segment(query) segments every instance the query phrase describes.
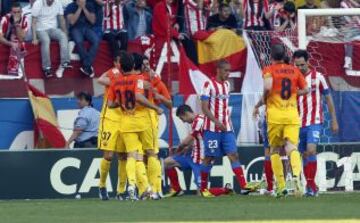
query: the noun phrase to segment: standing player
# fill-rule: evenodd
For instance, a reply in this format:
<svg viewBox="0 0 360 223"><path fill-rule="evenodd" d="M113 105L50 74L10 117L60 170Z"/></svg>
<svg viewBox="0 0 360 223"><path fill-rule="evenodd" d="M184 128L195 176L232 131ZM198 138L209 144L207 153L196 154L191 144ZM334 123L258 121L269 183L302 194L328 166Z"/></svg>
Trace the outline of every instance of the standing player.
<svg viewBox="0 0 360 223"><path fill-rule="evenodd" d="M104 93L103 104L100 117L99 133L98 138L98 148L103 151L103 159L101 160L100 167L99 197L103 200L109 200L108 194L106 188L106 181L110 168L110 166L114 153L118 153L118 178L121 179L125 173L125 166L121 159L125 157L125 163L126 161L126 156L124 148L122 145L119 129L118 129L121 113L121 109L110 109L107 107L108 101L109 87L111 82L119 76L121 75L120 66L120 56L114 57L114 67L105 72L98 80L98 83L106 87ZM120 185L119 182L117 191L119 195L122 191L121 187L125 187L125 185Z"/></svg>
<svg viewBox="0 0 360 223"><path fill-rule="evenodd" d="M230 91L230 85L228 81L229 75L231 68L229 62L222 60L218 62L216 71L217 75L209 81L205 82L201 95L202 110L205 116L204 133L205 157L203 163L203 169L201 175L201 191L204 197L211 193L206 189L207 187L209 173L211 169L211 164L216 157L221 157L225 154L227 155L231 163L232 169L240 186L242 193L248 193L256 189L249 187L245 179L242 167L239 161L236 144L236 140L230 117L229 103Z"/></svg>
<svg viewBox="0 0 360 223"><path fill-rule="evenodd" d="M117 77L110 89L108 99L108 106L111 108L115 108L119 107L122 110L120 130L127 154L126 171L128 182L128 188L129 198L136 201L137 197L135 188L136 182L136 165L138 153L142 151L144 142L152 141L152 136L146 134L150 131L146 131L151 127L148 112L145 107L153 109L159 114L163 113L162 109L148 101L144 96L144 85L142 77L139 75L134 73L134 61L132 56L127 54L120 57L120 62L123 73L123 75Z"/></svg>
<svg viewBox="0 0 360 223"><path fill-rule="evenodd" d="M272 64L263 70L264 82L264 87L263 100L266 105L268 130L268 134L271 150L270 160L277 184L277 197L281 197L287 195L286 185L284 175L283 166L279 152L283 145L286 152L290 159L295 187L295 195L302 196L302 188L300 179L301 171L301 161L300 154L297 148L299 140L300 120L297 108L297 94L301 95L308 93L308 90L306 82L300 71L295 67L284 62L286 55L285 47L279 44L274 44L271 49Z"/></svg>
<svg viewBox="0 0 360 223"><path fill-rule="evenodd" d="M181 143L178 148L175 155L169 157L165 159L165 166L167 174L170 180L171 186L170 192L167 196L169 197L180 196L184 193L181 189L179 184L177 172L175 168L176 166L182 170L191 169L194 174L194 181L198 188L198 192L200 192L201 179L200 175L202 166L201 164L204 157L203 131L204 119L204 115L199 115L194 113L190 106L186 105L182 105L178 107L176 112L176 116L180 118L183 122L191 124L191 132ZM229 184L224 188L213 188L209 189L210 193L215 196L218 196L231 193L232 191Z"/></svg>
<svg viewBox="0 0 360 223"><path fill-rule="evenodd" d="M298 106L301 120L300 139L299 149L303 156L304 173L307 183L306 189L307 187L306 196L317 196L317 187L315 182L315 178L317 170L317 166L316 149L317 145L320 141L320 134L322 130L322 125L324 118L322 103L323 96L325 97L331 117L331 129L335 134L339 129L334 106L330 91L324 76L310 67L308 62L309 56L305 50L299 50L293 53L294 64L300 69L306 80L310 89L310 93L299 97L298 100Z"/></svg>

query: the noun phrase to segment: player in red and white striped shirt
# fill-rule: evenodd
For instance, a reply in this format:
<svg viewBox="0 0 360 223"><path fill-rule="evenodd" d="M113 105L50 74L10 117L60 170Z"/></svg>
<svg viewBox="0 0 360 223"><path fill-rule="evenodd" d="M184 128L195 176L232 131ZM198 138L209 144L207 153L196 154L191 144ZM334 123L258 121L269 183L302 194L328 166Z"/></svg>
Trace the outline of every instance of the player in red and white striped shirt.
<svg viewBox="0 0 360 223"><path fill-rule="evenodd" d="M203 4L201 0L184 0L184 7L185 23L187 32L190 36L194 35L197 31L205 30L206 28L206 24L207 16L203 8Z"/></svg>
<svg viewBox="0 0 360 223"><path fill-rule="evenodd" d="M244 29L253 30L266 30L266 28L264 20L265 14L268 13L269 9L269 5L268 0L244 0L243 3L244 26Z"/></svg>
<svg viewBox="0 0 360 223"><path fill-rule="evenodd" d="M126 29L126 23L128 19L128 12L126 8L125 3L121 0L106 0L103 8L104 14L103 26L104 32L104 39L108 41L111 50L114 57L119 55L120 50L127 50L128 37Z"/></svg>
<svg viewBox="0 0 360 223"><path fill-rule="evenodd" d="M238 157L235 134L231 123L229 106L230 90L230 85L228 81L231 68L229 62L222 60L218 62L216 70L216 77L211 79L210 81L205 82L201 95L201 102L202 110L205 116L204 131L205 157L203 163L203 169L201 175L201 189L203 196L207 196L208 192L206 191L208 181L208 177L211 169L211 164L216 157L221 157L225 154L227 155L231 163L232 169L241 188L243 193L249 193L257 188L250 188L247 183Z"/></svg>
<svg viewBox="0 0 360 223"><path fill-rule="evenodd" d="M167 174L170 180L171 188L171 192L166 196L170 197L183 195L183 192L179 184L178 179L177 172L175 168L176 167L180 168L181 170L192 169L194 176L194 181L200 191L201 178L200 175L202 166L201 164L204 157L203 131L204 123L204 116L194 113L190 106L186 105L182 105L178 107L176 113L177 117L181 119L183 122L191 124L191 131L189 135L182 141L178 148L175 155L168 157L165 161L165 166ZM209 189L210 193L215 196L231 193L231 189L227 186L223 188L213 188Z"/></svg>
<svg viewBox="0 0 360 223"><path fill-rule="evenodd" d="M10 47L10 54L7 68L8 74L17 75L19 67L19 63L17 55L20 52L25 52L25 46L23 42L27 31L29 26L26 18L22 14L22 10L20 4L15 1L12 5L10 13L2 17L0 23L0 43Z"/></svg>
<svg viewBox="0 0 360 223"><path fill-rule="evenodd" d="M317 168L316 149L317 145L320 141L320 136L322 129L322 125L324 118L322 100L325 97L332 121L331 126L332 130L335 134L338 130L338 125L333 101L330 94L330 90L327 84L324 76L313 69L309 68L308 58L309 59L308 53L304 50L298 50L293 54L294 63L300 70L304 76L310 90L310 93L298 97L298 108L300 115L302 126L300 130L300 138L299 151L303 154L304 166L304 172L307 182L307 189L306 196L316 196L317 192L317 187L315 181L315 179Z"/></svg>

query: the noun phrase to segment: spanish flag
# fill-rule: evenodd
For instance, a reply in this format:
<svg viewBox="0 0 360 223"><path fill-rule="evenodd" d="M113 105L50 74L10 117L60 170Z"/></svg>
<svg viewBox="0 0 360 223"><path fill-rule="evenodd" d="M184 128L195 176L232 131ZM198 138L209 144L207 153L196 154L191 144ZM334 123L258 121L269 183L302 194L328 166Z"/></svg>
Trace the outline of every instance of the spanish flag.
<svg viewBox="0 0 360 223"><path fill-rule="evenodd" d="M43 93L30 84L27 84L28 94L31 105L33 111L35 123L34 134L34 148L64 148L66 142L61 132L58 128L58 125L56 116L51 102L47 95Z"/></svg>
<svg viewBox="0 0 360 223"><path fill-rule="evenodd" d="M199 69L210 77L215 76L216 68L216 62L222 59L227 60L231 65L232 72L239 72L243 75L245 73L247 52L245 42L243 38L232 31L227 29L221 29L211 32L205 31L201 31L195 34L193 38L197 40L197 48Z"/></svg>

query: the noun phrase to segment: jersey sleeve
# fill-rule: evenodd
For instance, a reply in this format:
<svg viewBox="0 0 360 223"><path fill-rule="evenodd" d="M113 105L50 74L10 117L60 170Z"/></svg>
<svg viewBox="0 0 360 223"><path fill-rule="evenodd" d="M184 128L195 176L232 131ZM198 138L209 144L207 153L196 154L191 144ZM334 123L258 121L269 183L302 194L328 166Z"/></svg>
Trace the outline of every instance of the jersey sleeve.
<svg viewBox="0 0 360 223"><path fill-rule="evenodd" d="M203 88L202 89L200 98L202 101L209 100L211 96L211 86L209 81L206 81L204 84Z"/></svg>
<svg viewBox="0 0 360 223"><path fill-rule="evenodd" d="M303 89L307 88L307 83L304 77L299 70L296 70L298 76L298 80L297 84L299 89Z"/></svg>
<svg viewBox="0 0 360 223"><path fill-rule="evenodd" d="M7 33L8 25L7 17L5 16L4 15L1 19L0 24L0 34L4 35L5 34Z"/></svg>
<svg viewBox="0 0 360 223"><path fill-rule="evenodd" d="M134 91L135 93L144 94L144 79L142 78L137 78L136 81L135 87Z"/></svg>
<svg viewBox="0 0 360 223"><path fill-rule="evenodd" d="M202 132L203 127L203 123L204 123L203 119L197 118L194 122L191 127L192 128L191 133L191 134L194 138L201 132Z"/></svg>
<svg viewBox="0 0 360 223"><path fill-rule="evenodd" d="M108 101L110 101L114 102L116 99L115 89L114 85L110 85L110 86L107 93L108 99Z"/></svg>
<svg viewBox="0 0 360 223"><path fill-rule="evenodd" d="M265 70L264 68L262 74L263 72L263 78L266 79L264 78L268 78L272 77L272 73L270 69L269 68L265 68Z"/></svg>
<svg viewBox="0 0 360 223"><path fill-rule="evenodd" d="M161 81L160 81L157 87L158 93L167 99L170 100L171 98L170 94L167 88L163 82Z"/></svg>
<svg viewBox="0 0 360 223"><path fill-rule="evenodd" d="M321 94L326 95L328 95L330 92L330 90L326 80L324 76L322 75L321 74L319 78L320 82L320 86L319 84Z"/></svg>

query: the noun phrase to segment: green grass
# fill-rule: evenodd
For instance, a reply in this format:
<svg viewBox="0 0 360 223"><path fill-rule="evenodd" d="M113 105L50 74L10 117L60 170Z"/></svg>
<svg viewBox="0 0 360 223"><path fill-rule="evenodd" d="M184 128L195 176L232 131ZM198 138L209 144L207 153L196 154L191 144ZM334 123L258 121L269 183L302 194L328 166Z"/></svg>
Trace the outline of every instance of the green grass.
<svg viewBox="0 0 360 223"><path fill-rule="evenodd" d="M115 222L174 222L185 221L189 222L200 221L261 221L268 222L269 220L287 222L290 220L310 220L307 222L314 222L314 220L333 220L347 222L351 219L355 222L360 221L360 193L342 193L340 194L334 194L322 195L317 198L300 198L288 197L284 199L276 199L271 197L257 196L241 196L237 195L224 197L212 198L202 198L194 196L185 196L178 198L171 198L158 201L121 202L114 200L103 202L96 199L66 200L32 200L28 201L20 200L0 201L0 222L5 223L28 222L66 223Z"/></svg>

